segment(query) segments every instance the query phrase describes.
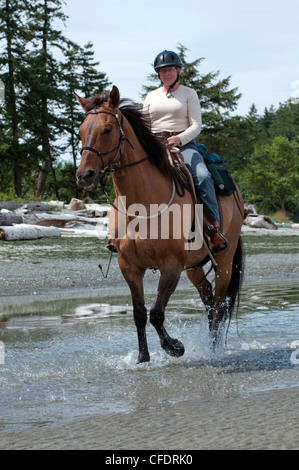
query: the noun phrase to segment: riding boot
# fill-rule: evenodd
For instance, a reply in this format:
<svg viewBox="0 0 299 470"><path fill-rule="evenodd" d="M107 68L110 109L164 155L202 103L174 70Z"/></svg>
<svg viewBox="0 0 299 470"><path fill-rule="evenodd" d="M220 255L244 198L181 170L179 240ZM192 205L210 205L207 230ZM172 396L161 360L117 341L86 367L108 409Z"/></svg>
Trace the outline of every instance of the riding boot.
<svg viewBox="0 0 299 470"><path fill-rule="evenodd" d="M221 233L220 228L220 222L218 221L211 222L208 217L204 210L203 219L203 224L204 232L208 239L209 243L210 250L214 253L217 253L227 248L227 240L225 236Z"/></svg>

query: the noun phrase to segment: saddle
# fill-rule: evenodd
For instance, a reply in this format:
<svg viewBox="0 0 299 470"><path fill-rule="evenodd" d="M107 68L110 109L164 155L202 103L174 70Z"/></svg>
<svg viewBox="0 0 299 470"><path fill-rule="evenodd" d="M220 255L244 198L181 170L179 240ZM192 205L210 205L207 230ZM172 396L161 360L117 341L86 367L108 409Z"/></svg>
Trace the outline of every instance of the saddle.
<svg viewBox="0 0 299 470"><path fill-rule="evenodd" d="M183 188L187 190L192 195L194 204L203 204L204 208L204 215L208 218L207 212L204 205L202 200L194 184L192 176L190 172L184 162L183 157L178 148L172 147L174 148L168 149L168 155L174 176L177 193L179 196L183 196L183 190L180 191L178 188L179 185ZM218 205L221 222L221 228L223 224L221 207L218 195L216 192L216 197Z"/></svg>
<svg viewBox="0 0 299 470"><path fill-rule="evenodd" d="M222 232L223 226L223 217L221 205L218 195L216 194L220 219L220 225L219 229L214 226L208 214L205 206L194 184L192 176L184 162L183 157L178 148L173 147L167 149L168 157L172 168L175 185L177 193L180 197L183 197L186 189L192 195L193 203L203 205L203 228L204 242L209 253L209 257L215 269L217 265L212 253L226 248L227 241ZM215 241L221 248L215 251ZM194 225L191 229L194 230Z"/></svg>

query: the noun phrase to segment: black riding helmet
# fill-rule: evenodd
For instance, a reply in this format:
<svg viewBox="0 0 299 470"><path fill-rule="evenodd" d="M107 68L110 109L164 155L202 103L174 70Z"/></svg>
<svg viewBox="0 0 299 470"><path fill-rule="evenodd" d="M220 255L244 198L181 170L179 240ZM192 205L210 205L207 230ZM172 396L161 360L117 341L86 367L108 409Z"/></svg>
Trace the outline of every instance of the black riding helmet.
<svg viewBox="0 0 299 470"><path fill-rule="evenodd" d="M154 68L157 73L159 69L166 67L173 66L175 66L180 68L184 67L183 66L182 62L179 56L174 52L166 50L163 50L165 51L159 53L155 59L154 64Z"/></svg>
<svg viewBox="0 0 299 470"><path fill-rule="evenodd" d="M164 50L164 51L158 54L155 59L154 64L155 71L159 74L159 70L165 67L178 67L181 69L183 66L182 62L180 58L176 53L172 51ZM179 72L177 72L177 77L173 84L168 88L169 96L167 97L171 97L170 91L175 85L178 82L179 78Z"/></svg>

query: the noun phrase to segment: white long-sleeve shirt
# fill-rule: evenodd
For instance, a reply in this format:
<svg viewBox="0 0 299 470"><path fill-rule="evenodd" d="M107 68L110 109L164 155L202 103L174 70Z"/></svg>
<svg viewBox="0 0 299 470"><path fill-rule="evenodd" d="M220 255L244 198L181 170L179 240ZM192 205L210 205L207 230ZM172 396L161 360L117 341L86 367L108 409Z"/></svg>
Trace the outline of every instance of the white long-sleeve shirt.
<svg viewBox="0 0 299 470"><path fill-rule="evenodd" d="M150 92L145 99L143 107L144 112L149 115L151 123L151 129L153 133L159 133L163 131L176 132L181 141L182 145L184 145L196 137L200 133L202 126L200 101L195 90L180 84L178 89L171 92L172 97L168 98L166 94L162 91L162 87Z"/></svg>

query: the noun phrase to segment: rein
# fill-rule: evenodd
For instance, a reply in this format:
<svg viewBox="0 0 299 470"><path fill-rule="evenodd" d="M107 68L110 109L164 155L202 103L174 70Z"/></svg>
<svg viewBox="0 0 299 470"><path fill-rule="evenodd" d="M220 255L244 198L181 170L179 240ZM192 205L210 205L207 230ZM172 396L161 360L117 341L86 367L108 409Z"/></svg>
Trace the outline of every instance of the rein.
<svg viewBox="0 0 299 470"><path fill-rule="evenodd" d="M102 189L108 201L114 209L118 211L120 213L128 217L130 217L142 219L147 220L155 218L160 216L165 212L167 211L169 207L172 203L175 195L176 189L174 181L173 182L173 186L171 196L169 201L162 210L148 216L143 216L130 213L117 207L109 196L104 186L102 186Z"/></svg>

